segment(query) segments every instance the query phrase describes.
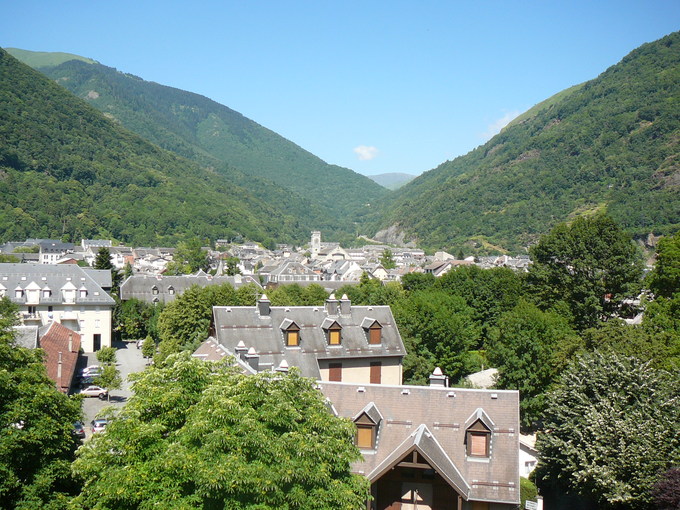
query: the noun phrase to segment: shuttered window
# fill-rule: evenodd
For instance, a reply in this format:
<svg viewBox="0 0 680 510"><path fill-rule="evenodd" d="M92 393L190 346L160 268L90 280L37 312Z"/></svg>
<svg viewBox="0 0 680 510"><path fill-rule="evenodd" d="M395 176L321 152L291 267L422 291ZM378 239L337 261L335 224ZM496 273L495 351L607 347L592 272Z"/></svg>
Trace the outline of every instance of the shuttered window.
<svg viewBox="0 0 680 510"><path fill-rule="evenodd" d="M328 335L329 341L329 345L340 345L341 341L341 331L338 329L334 330L329 330Z"/></svg>
<svg viewBox="0 0 680 510"><path fill-rule="evenodd" d="M370 362L370 384L381 384L381 362Z"/></svg>
<svg viewBox="0 0 680 510"><path fill-rule="evenodd" d="M334 382L342 382L342 363L329 363L329 381Z"/></svg>
<svg viewBox="0 0 680 510"><path fill-rule="evenodd" d="M489 434L485 433L469 432L468 439L469 455L474 456L488 456L488 444Z"/></svg>
<svg viewBox="0 0 680 510"><path fill-rule="evenodd" d="M374 448L374 427L365 425L357 425L356 445L360 448L370 449Z"/></svg>
<svg viewBox="0 0 680 510"><path fill-rule="evenodd" d="M381 344L381 327L379 326L372 326L369 331L370 331L369 336L369 343L372 344Z"/></svg>
<svg viewBox="0 0 680 510"><path fill-rule="evenodd" d="M286 338L286 345L289 346L298 346L299 344L299 331L290 331L290 329L287 333Z"/></svg>

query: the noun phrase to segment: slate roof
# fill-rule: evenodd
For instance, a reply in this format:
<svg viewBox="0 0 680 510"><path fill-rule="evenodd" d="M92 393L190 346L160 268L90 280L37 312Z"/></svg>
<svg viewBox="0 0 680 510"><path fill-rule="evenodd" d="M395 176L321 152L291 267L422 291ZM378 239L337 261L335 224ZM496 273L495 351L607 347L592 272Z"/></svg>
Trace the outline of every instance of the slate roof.
<svg viewBox="0 0 680 510"><path fill-rule="evenodd" d="M92 277L90 273L77 265L69 264L58 265L44 264L24 264L2 263L0 267L0 291L4 287L6 295L14 302L21 305L26 303L26 297L16 299L14 291L18 288L25 289L32 284L36 285L41 289L48 287L52 292L51 297L44 297L41 291L39 303L43 305L61 305L63 301L60 291L65 286L72 286L79 290L83 289L87 291L86 297L81 297L80 292L76 292L75 305L91 305L114 306L115 302Z"/></svg>
<svg viewBox="0 0 680 510"><path fill-rule="evenodd" d="M81 338L79 334L57 322L53 322L45 327L46 331L42 335L40 339L40 347L45 351L46 355L45 363L48 377L56 383L59 390L65 393L68 393L75 374L81 342ZM61 378L58 377L59 353L61 353ZM69 346L69 338L71 339Z"/></svg>
<svg viewBox="0 0 680 510"><path fill-rule="evenodd" d="M165 303L173 301L177 295L181 294L194 284L203 287L210 285L220 285L228 283L234 287L238 288L249 283L253 283L260 287L259 281L254 277L238 275L232 276L211 276L203 272L192 275L164 276L158 275L132 275L120 285L120 296L122 300L137 299L152 304L156 298L158 302ZM170 293L170 288L174 289L174 294ZM154 294L154 286L158 293Z"/></svg>
<svg viewBox="0 0 680 510"><path fill-rule="evenodd" d="M318 386L338 416L355 419L371 402L382 417L378 425L375 450L363 450L363 459L353 465L353 470L374 481L403 458L406 454L415 449L466 499L512 504L519 504L519 392L512 390L483 390L422 386L399 386L326 382L317 382ZM465 444L466 428L479 419L491 425L490 455L488 459L467 458Z"/></svg>
<svg viewBox="0 0 680 510"><path fill-rule="evenodd" d="M353 306L345 299L346 313L328 313L328 306L269 307L269 313L261 315L256 307L213 307L217 340L231 353L235 355L237 346L241 341L247 350L253 347L259 356L259 370L276 369L284 360L291 366L299 367L303 376L320 379L318 359L404 357L406 352L395 321L389 306ZM322 324L330 317L341 326L342 343L338 346L329 346ZM367 331L361 326L366 317L379 321L382 326L382 343L369 346ZM300 328L299 347L286 347L283 327L293 323Z"/></svg>

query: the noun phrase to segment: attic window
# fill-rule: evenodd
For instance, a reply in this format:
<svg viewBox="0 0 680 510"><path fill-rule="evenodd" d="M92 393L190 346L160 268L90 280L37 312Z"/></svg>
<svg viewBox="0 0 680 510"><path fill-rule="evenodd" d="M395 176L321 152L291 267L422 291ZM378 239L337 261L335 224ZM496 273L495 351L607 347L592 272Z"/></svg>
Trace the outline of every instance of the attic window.
<svg viewBox="0 0 680 510"><path fill-rule="evenodd" d="M168 288L168 292L170 295L174 295L175 294L175 290L173 286L169 286Z"/></svg>
<svg viewBox="0 0 680 510"><path fill-rule="evenodd" d="M381 334L382 330L382 326L377 320L370 318L365 318L362 322L362 326L367 333L368 337L368 341L370 345L380 345L382 342Z"/></svg>
<svg viewBox="0 0 680 510"><path fill-rule="evenodd" d="M157 286L155 284L152 288L152 293L153 295L157 295L159 294L159 290Z"/></svg>
<svg viewBox="0 0 680 510"><path fill-rule="evenodd" d="M88 293L87 289L83 288L82 287L79 291L80 298L86 298L88 294Z"/></svg>
<svg viewBox="0 0 680 510"><path fill-rule="evenodd" d="M285 343L286 347L295 347L299 346L300 342L300 327L293 321L289 319L285 319L281 325L281 330L283 331Z"/></svg>
<svg viewBox="0 0 680 510"><path fill-rule="evenodd" d="M42 297L44 298L48 298L51 297L51 290L49 289L43 289L42 293Z"/></svg>
<svg viewBox="0 0 680 510"><path fill-rule="evenodd" d="M490 449L491 432L481 420L476 420L466 431L466 443L467 455L473 457L489 457Z"/></svg>
<svg viewBox="0 0 680 510"><path fill-rule="evenodd" d="M355 437L355 443L358 448L363 449L375 449L378 429L380 421L380 415L372 403L366 411L366 409L353 420L357 429Z"/></svg>
<svg viewBox="0 0 680 510"><path fill-rule="evenodd" d="M324 329L328 345L341 345L341 333L342 327L337 321L326 319L322 324L322 328Z"/></svg>
<svg viewBox="0 0 680 510"><path fill-rule="evenodd" d="M23 296L23 290L19 288L18 287L15 291L15 298L22 298Z"/></svg>

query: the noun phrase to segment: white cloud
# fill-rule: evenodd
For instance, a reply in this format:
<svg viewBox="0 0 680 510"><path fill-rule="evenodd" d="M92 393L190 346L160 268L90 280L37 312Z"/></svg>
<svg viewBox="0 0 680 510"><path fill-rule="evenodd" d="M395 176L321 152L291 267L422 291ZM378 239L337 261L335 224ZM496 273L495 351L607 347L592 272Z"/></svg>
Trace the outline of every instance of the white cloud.
<svg viewBox="0 0 680 510"><path fill-rule="evenodd" d="M514 110L505 113L502 117L493 122L487 126L487 130L482 134L483 140L488 140L498 133L522 112Z"/></svg>
<svg viewBox="0 0 680 510"><path fill-rule="evenodd" d="M357 155L359 160L366 161L374 159L378 155L379 151L376 147L372 146L361 145L354 148L353 150Z"/></svg>

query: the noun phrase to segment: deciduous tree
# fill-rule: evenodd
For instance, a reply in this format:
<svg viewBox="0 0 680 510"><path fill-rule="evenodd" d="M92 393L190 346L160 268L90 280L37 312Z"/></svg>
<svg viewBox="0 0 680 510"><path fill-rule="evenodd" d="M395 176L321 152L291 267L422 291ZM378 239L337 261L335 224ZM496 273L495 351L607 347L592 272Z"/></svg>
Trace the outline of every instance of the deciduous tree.
<svg viewBox="0 0 680 510"><path fill-rule="evenodd" d="M577 357L560 378L557 387L549 394L544 431L538 436L537 445L541 458L537 471L538 486L547 491L555 489L575 493L593 500L602 508L619 508L642 509L652 508L652 488L663 472L680 463L680 407L679 403L680 373L655 370L649 364L613 353L604 354L597 352Z"/></svg>
<svg viewBox="0 0 680 510"><path fill-rule="evenodd" d="M84 488L75 503L86 508L161 508L297 509L322 508L354 509L363 507L368 496L368 484L364 478L351 473L350 464L359 458L359 452L353 444L354 426L350 421L334 417L311 380L302 378L294 371L287 375L268 373L246 376L224 362L214 363L197 360L186 353L171 356L164 367L152 367L139 374L133 386L134 394L121 412L109 425L105 434L98 435L81 448L73 469L84 482Z"/></svg>

